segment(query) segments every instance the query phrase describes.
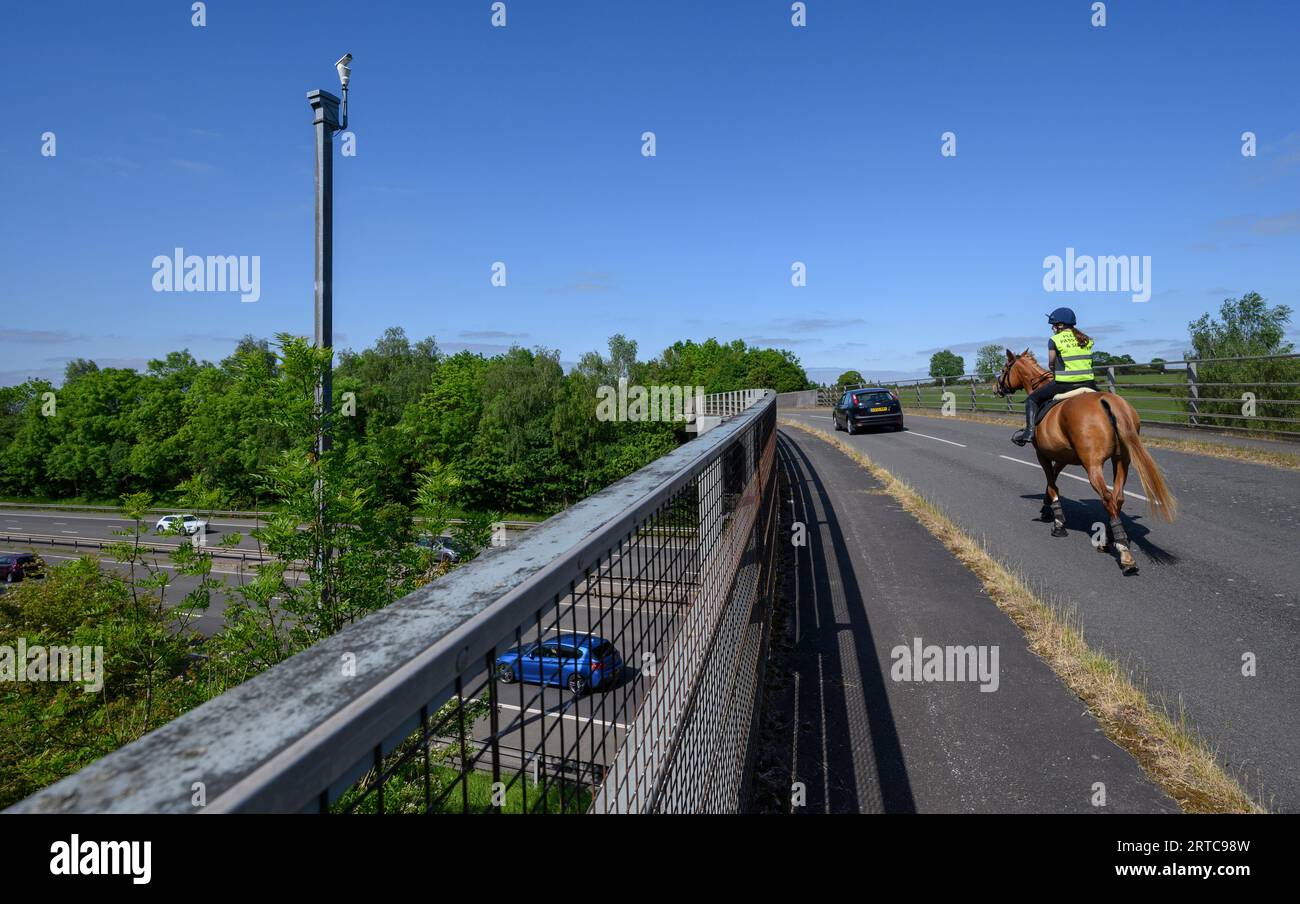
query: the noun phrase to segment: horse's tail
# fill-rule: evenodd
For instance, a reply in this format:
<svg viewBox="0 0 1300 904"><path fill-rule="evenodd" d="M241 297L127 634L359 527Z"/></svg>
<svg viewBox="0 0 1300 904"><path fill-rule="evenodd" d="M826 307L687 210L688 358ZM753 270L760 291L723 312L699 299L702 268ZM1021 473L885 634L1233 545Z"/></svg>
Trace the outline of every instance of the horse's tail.
<svg viewBox="0 0 1300 904"><path fill-rule="evenodd" d="M1107 412L1115 429L1119 454L1126 453L1135 466L1142 486L1149 499L1156 514L1166 521L1172 522L1177 514L1176 500L1167 485L1160 469L1145 447L1140 438L1138 416L1127 403L1117 404L1104 398L1099 401Z"/></svg>

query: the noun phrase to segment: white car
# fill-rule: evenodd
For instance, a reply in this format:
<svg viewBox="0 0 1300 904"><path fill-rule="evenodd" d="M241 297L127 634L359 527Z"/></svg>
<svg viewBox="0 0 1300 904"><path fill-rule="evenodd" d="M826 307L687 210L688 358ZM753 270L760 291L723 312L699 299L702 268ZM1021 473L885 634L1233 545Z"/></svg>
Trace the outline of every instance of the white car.
<svg viewBox="0 0 1300 904"><path fill-rule="evenodd" d="M186 515L166 515L159 519L155 527L156 533L173 533L179 531L189 536L207 528L207 522L187 513Z"/></svg>

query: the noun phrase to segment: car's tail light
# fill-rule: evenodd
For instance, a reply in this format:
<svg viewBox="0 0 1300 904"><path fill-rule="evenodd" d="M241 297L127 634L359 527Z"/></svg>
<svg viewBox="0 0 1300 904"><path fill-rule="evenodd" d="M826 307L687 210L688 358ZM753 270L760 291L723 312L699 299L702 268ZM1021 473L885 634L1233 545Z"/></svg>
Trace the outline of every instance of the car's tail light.
<svg viewBox="0 0 1300 904"><path fill-rule="evenodd" d="M601 670L605 667L604 663L598 660L592 662L591 667L592 671L596 671Z"/></svg>

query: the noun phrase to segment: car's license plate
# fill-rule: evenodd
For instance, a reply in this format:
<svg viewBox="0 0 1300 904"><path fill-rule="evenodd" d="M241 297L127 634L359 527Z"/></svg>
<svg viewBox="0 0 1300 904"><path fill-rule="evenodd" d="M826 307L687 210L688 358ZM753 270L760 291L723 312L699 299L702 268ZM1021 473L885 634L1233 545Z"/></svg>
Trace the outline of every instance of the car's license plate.
<svg viewBox="0 0 1300 904"><path fill-rule="evenodd" d="M881 406L879 407L874 407L869 410L873 413L889 411L888 406Z"/></svg>

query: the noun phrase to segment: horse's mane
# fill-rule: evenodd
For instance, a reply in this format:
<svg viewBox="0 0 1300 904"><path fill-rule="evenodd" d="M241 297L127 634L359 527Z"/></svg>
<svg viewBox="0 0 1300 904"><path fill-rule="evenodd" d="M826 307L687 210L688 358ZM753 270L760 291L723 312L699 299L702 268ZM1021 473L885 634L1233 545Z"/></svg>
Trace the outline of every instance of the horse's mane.
<svg viewBox="0 0 1300 904"><path fill-rule="evenodd" d="M1027 359L1031 362L1033 367L1037 372L1034 376L1041 376L1042 374L1049 373L1038 361L1035 354L1032 350L1027 350L1019 356L1022 359Z"/></svg>

